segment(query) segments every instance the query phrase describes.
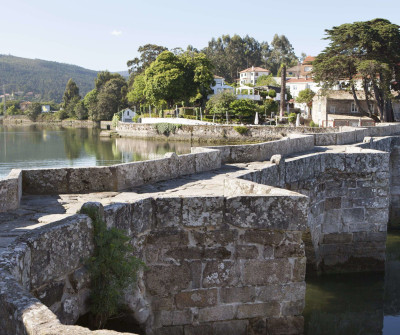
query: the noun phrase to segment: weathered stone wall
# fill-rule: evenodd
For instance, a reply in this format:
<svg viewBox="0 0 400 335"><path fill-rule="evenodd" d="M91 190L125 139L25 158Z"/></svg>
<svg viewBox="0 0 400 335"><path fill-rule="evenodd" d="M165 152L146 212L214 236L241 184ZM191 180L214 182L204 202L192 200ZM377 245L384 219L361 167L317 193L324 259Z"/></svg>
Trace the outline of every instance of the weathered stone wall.
<svg viewBox="0 0 400 335"><path fill-rule="evenodd" d="M78 326L66 326L73 324L80 315L88 312L87 299L89 291L88 285L89 281L88 275L82 264L83 260L89 257L93 249L92 232L92 225L90 219L83 215L77 215L40 229L23 237L0 256L0 335L23 335L30 334L53 335L60 334L83 335L90 334L107 335L120 334L112 331L94 331Z"/></svg>
<svg viewBox="0 0 400 335"><path fill-rule="evenodd" d="M21 170L13 169L5 179L0 179L0 213L19 208L22 191L22 174Z"/></svg>
<svg viewBox="0 0 400 335"><path fill-rule="evenodd" d="M146 198L132 203L114 204L104 208L104 217L108 225L123 229L128 233L139 257L146 262L148 270L140 274L136 292L126 292L126 302L132 311L132 316L145 327L148 334L191 334L195 332L215 334L263 332L284 334L301 333L303 325L301 314L304 306L305 288L305 253L301 237L307 223L308 197L285 190L276 190L271 194L271 188L245 181L226 180L225 197L172 197ZM79 316L87 312L87 304L89 278L81 262L89 257L92 250L92 227L90 219L83 215L76 215L68 219L25 236L1 258L0 325L6 332L16 334L37 333L46 329L42 334L50 334L52 328L63 334L69 332L78 334L82 328L62 326L58 320L66 324L73 324ZM259 195L254 196L248 188L257 187ZM292 212L286 216L287 208ZM89 330L82 330L85 335ZM49 308L44 307L39 300Z"/></svg>
<svg viewBox="0 0 400 335"><path fill-rule="evenodd" d="M314 137L311 135L305 135L293 134L280 140L248 145L237 145L215 146L208 148L218 149L221 153L222 163L234 163L254 161L262 161L269 160L274 154L280 154L284 156L300 152L309 151L314 149ZM195 152L201 148L192 148Z"/></svg>
<svg viewBox="0 0 400 335"><path fill-rule="evenodd" d="M390 171L389 170L389 153L349 147L344 154L340 152L311 154L286 160L280 159L278 164L270 165L265 168L242 177L263 184L286 188L308 196L310 200L310 211L308 221L308 225L310 232L309 238L312 242L314 251L310 247L307 257L309 264L324 272L351 271L366 271L383 270L385 255L386 229L388 220Z"/></svg>
<svg viewBox="0 0 400 335"><path fill-rule="evenodd" d="M212 149L203 149L198 153L189 154L177 156L175 153L166 153L165 158L153 160L128 163L102 167L62 168L38 169L23 170L22 175L23 192L30 194L51 194L74 193L83 193L99 191L118 191L145 184L174 178L181 176L221 168L221 162L220 151Z"/></svg>

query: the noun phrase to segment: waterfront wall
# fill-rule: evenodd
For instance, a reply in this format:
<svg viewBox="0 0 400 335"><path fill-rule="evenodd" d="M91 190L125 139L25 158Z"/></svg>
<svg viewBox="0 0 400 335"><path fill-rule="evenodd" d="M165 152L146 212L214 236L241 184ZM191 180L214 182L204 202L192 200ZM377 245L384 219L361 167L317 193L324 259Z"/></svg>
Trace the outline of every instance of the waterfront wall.
<svg viewBox="0 0 400 335"><path fill-rule="evenodd" d="M154 124L128 123L119 122L116 130L120 136L144 138L151 138L164 139L169 138L173 140L183 140L195 142L259 142L279 139L290 134L306 133L337 132L339 129L331 128L291 127L259 126L245 126L249 129L246 134L242 135L235 130L233 125L183 125L173 133L167 136L163 134L158 134Z"/></svg>

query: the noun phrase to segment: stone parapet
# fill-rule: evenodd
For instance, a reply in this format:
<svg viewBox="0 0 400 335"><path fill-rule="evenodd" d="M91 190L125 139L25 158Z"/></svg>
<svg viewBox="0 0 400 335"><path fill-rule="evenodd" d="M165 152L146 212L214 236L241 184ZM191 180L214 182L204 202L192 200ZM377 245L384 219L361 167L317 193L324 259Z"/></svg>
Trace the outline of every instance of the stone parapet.
<svg viewBox="0 0 400 335"><path fill-rule="evenodd" d="M142 161L109 166L93 167L63 168L35 169L27 169L22 171L22 178L23 192L29 194L51 194L74 193L82 193L108 191L119 191L146 184L170 179L189 174L218 169L221 167L221 156L218 150L203 148L198 148L198 150L191 154L178 156L173 153L167 153L164 158L146 161Z"/></svg>
<svg viewBox="0 0 400 335"><path fill-rule="evenodd" d="M21 170L13 169L8 176L4 179L0 179L0 213L12 210L19 208L21 198L22 194L22 174Z"/></svg>

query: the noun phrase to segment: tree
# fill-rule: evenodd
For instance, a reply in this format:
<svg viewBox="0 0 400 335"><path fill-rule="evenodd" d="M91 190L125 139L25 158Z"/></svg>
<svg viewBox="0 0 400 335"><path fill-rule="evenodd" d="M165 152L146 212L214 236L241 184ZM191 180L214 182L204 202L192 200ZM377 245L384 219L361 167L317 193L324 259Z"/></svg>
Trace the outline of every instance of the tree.
<svg viewBox="0 0 400 335"><path fill-rule="evenodd" d="M146 100L145 91L146 83L145 79L145 75L146 74L142 73L136 76L130 91L128 93L127 97L128 101L134 104L141 105L139 104L144 104Z"/></svg>
<svg viewBox="0 0 400 335"><path fill-rule="evenodd" d="M204 102L207 96L211 91L210 86L214 82L211 63L204 54L190 51L183 52L177 55L169 51L163 51L157 58L147 69L143 77L137 75L137 82L133 84L133 88L129 94L129 100L136 103L145 100L150 103L155 105L159 105L165 102L170 108L177 102L183 102L185 103L197 101Z"/></svg>
<svg viewBox="0 0 400 335"><path fill-rule="evenodd" d="M287 66L293 66L297 64L298 60L295 54L292 46L288 39L285 35L281 35L275 34L271 43L271 52L270 52L267 64L269 69L273 74L277 74L282 64L284 64Z"/></svg>
<svg viewBox="0 0 400 335"><path fill-rule="evenodd" d="M175 101L180 100L184 94L185 87L184 78L184 71L181 63L178 57L171 52L167 51L163 51L157 58L147 69L145 72L145 80L146 84L144 92L146 98L149 102L154 104L161 100L167 101L168 106L172 107Z"/></svg>
<svg viewBox="0 0 400 335"><path fill-rule="evenodd" d="M236 100L236 97L232 92L228 91L225 91L221 92L211 96L210 100L207 102L206 107L209 112L213 114L216 114L222 117L228 111L232 102Z"/></svg>
<svg viewBox="0 0 400 335"><path fill-rule="evenodd" d="M95 89L93 89L93 90L87 93L83 100L84 105L88 112L88 115L89 119L93 120L97 118L96 117L97 111L96 112L97 105L97 101L98 91Z"/></svg>
<svg viewBox="0 0 400 335"><path fill-rule="evenodd" d="M138 52L140 53L140 56L126 62L129 69L129 73L135 75L142 73L149 67L151 63L155 61L158 56L163 52L169 50L165 47L153 44L147 44L138 48Z"/></svg>
<svg viewBox="0 0 400 335"><path fill-rule="evenodd" d="M243 69L252 66L261 66L265 64L265 60L269 52L269 47L267 42L259 42L252 37L248 36L241 37L235 34L231 37L230 35L223 35L217 39L213 38L208 44L208 45L203 51L210 60L215 69L215 73L224 77L227 81L232 82L238 76L238 72Z"/></svg>
<svg viewBox="0 0 400 335"><path fill-rule="evenodd" d="M256 84L258 86L274 86L278 87L278 84L275 79L274 79L272 74L270 75L263 75L258 77Z"/></svg>
<svg viewBox="0 0 400 335"><path fill-rule="evenodd" d="M79 89L75 82L74 82L71 77L67 83L64 93L63 98L63 107L66 108L72 101L76 100L76 98L80 99L79 90Z"/></svg>
<svg viewBox="0 0 400 335"><path fill-rule="evenodd" d="M108 71L102 71L100 72L99 72L96 79L95 80L95 89L99 91L100 91L105 84L112 79L119 79L123 78L120 74L116 73L111 73Z"/></svg>
<svg viewBox="0 0 400 335"><path fill-rule="evenodd" d="M40 103L36 102L30 104L27 111L25 113L28 117L30 120L35 121L36 119L41 113L42 108Z"/></svg>
<svg viewBox="0 0 400 335"><path fill-rule="evenodd" d="M313 99L315 95L315 91L314 93L311 89L307 88L299 92L298 97L297 95L296 102L299 103L305 103L309 109L311 111Z"/></svg>
<svg viewBox="0 0 400 335"><path fill-rule="evenodd" d="M211 62L204 53L185 51L179 58L183 65L184 71L185 88L183 100L187 102L188 100L199 101L204 106L208 94L212 93L211 85L214 81L213 71L213 67Z"/></svg>
<svg viewBox="0 0 400 335"><path fill-rule="evenodd" d="M79 102L81 98L79 94L79 89L75 82L74 82L71 78L67 83L63 98L63 107L67 113L69 117L75 117L75 113L74 111L75 105Z"/></svg>
<svg viewBox="0 0 400 335"><path fill-rule="evenodd" d="M374 20L344 24L325 31L327 36L325 39L330 40L330 44L322 53L318 55L313 63L314 80L322 82L324 88L330 88L340 82L348 82L353 97L360 113L377 119L372 112L370 100L375 100L381 121L388 122L393 121L393 110L392 105L393 93L400 90L398 83L400 82L400 33L399 26L385 19L374 19ZM361 80L366 99L368 111L363 108L356 94L356 80Z"/></svg>
<svg viewBox="0 0 400 335"><path fill-rule="evenodd" d="M113 78L105 83L101 88L97 96L97 101L94 114L92 114L92 118L97 121L102 120L111 120L113 115L123 108L127 106L126 94L127 92L127 83L121 75L120 77Z"/></svg>
<svg viewBox="0 0 400 335"><path fill-rule="evenodd" d="M76 117L80 120L84 120L88 118L88 112L86 108L83 100L81 100L75 105L74 112Z"/></svg>
<svg viewBox="0 0 400 335"><path fill-rule="evenodd" d="M230 108L231 112L237 117L238 117L241 123L243 121L252 122L254 118L257 111L259 111L259 107L258 106L253 100L249 99L240 99L232 102L231 101Z"/></svg>

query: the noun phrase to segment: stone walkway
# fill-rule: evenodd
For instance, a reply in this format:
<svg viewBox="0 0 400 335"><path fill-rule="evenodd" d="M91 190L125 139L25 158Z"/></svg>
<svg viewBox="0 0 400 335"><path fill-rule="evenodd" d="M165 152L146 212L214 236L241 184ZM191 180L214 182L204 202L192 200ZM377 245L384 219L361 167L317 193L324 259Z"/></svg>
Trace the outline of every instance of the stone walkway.
<svg viewBox="0 0 400 335"><path fill-rule="evenodd" d="M265 162L255 162L257 163L244 164L225 165L219 170L186 176L180 178L134 188L130 190L122 192L103 192L83 194L72 194L50 195L46 196L40 195L24 195L21 200L21 205L18 210L0 213L0 254L17 238L23 234L46 225L60 220L77 213L83 203L90 201L97 201L105 205L118 202L132 202L138 199L151 196L154 197L161 195L195 195L208 196L223 195L223 185L225 177L230 176L236 176L245 173L249 170L255 169L261 165L270 164Z"/></svg>
<svg viewBox="0 0 400 335"><path fill-rule="evenodd" d="M120 202L132 202L141 198L145 198L150 196L155 197L161 195L170 195L223 196L224 186L224 179L228 176L233 177L241 175L260 168L271 163L267 162L258 162L231 164L222 166L219 170L190 175L175 179L137 187L127 191L119 192L102 192L83 194L65 194L48 196L38 195L26 195L22 197L20 209L4 213L0 213L0 254L17 238L25 233L75 214L79 211L83 203L90 201L96 201L100 202L104 205ZM312 152L331 151L344 151L345 146L334 146L330 147L318 147ZM309 153L302 153L303 156Z"/></svg>

